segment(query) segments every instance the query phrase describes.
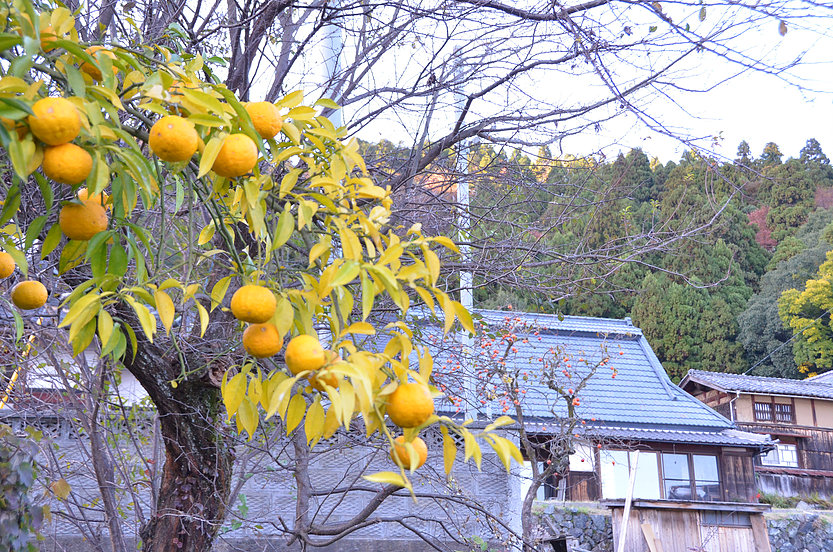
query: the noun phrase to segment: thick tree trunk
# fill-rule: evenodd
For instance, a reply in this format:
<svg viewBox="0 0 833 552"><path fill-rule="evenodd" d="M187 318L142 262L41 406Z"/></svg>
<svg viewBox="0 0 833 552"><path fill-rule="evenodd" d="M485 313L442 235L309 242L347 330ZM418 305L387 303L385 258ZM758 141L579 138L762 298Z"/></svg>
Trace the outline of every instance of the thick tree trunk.
<svg viewBox="0 0 833 552"><path fill-rule="evenodd" d="M170 383L182 373L179 358L165 358L156 344L140 341L137 354L131 362L128 351L127 367L148 393L157 408L166 458L164 464L155 513L141 531L144 552L205 552L210 550L213 541L224 520L229 497L233 458L232 441L223 432L223 422L219 389L193 374L175 387Z"/></svg>

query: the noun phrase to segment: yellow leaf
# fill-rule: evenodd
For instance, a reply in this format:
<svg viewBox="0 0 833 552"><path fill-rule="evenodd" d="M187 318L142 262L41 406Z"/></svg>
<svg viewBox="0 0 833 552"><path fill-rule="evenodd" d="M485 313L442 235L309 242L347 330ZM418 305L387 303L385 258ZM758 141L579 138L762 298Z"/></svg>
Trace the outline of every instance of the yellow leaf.
<svg viewBox="0 0 833 552"><path fill-rule="evenodd" d="M64 318L57 327L64 327L71 324L76 319L84 312L87 307L94 303L100 303L101 296L96 292L92 292L77 300L71 307Z"/></svg>
<svg viewBox="0 0 833 552"><path fill-rule="evenodd" d="M195 305L199 315L200 321L200 337L204 337L209 321L209 316L208 312L199 301L195 301Z"/></svg>
<svg viewBox="0 0 833 552"><path fill-rule="evenodd" d="M430 380L433 368L433 358L427 346L419 360L419 373L422 380L426 382Z"/></svg>
<svg viewBox="0 0 833 552"><path fill-rule="evenodd" d="M246 375L242 373L239 373L234 376L228 382L221 390L223 401L227 411L229 421L232 416L236 414L239 407L245 395L247 386Z"/></svg>
<svg viewBox="0 0 833 552"><path fill-rule="evenodd" d="M339 337L349 334L371 335L375 335L376 331L373 325L367 322L355 322L347 328L341 332L341 336Z"/></svg>
<svg viewBox="0 0 833 552"><path fill-rule="evenodd" d="M320 396L317 396L315 402L308 409L304 426L307 442L308 444L312 443L313 447L323 434L325 415L324 410L320 402Z"/></svg>
<svg viewBox="0 0 833 552"><path fill-rule="evenodd" d="M291 397L289 403L286 418L286 431L287 435L291 434L294 429L298 426L303 419L306 409L306 403L301 393L297 393Z"/></svg>
<svg viewBox="0 0 833 552"><path fill-rule="evenodd" d="M349 259L344 261L333 276L329 284L331 286L343 286L353 281L358 276L361 269L359 263Z"/></svg>
<svg viewBox="0 0 833 552"><path fill-rule="evenodd" d="M268 419L272 417L275 413L279 413L279 416L283 418L287 406L290 399L288 394L296 381L296 378L287 377L286 379L282 379L274 388L269 399L269 406L266 412L265 418Z"/></svg>
<svg viewBox="0 0 833 552"><path fill-rule="evenodd" d="M55 495L59 500L66 500L71 492L71 485L64 479L62 478L56 481L55 481L50 484L50 488Z"/></svg>
<svg viewBox="0 0 833 552"><path fill-rule="evenodd" d="M294 108L293 108L287 113L286 117L290 119L301 121L309 121L315 118L316 112L314 109L306 106L299 106Z"/></svg>
<svg viewBox="0 0 833 552"><path fill-rule="evenodd" d="M134 310L138 318L143 331L150 342L152 342L153 337L156 332L156 319L150 312L146 306L138 302L132 296L124 296L124 298L131 306Z"/></svg>
<svg viewBox="0 0 833 552"><path fill-rule="evenodd" d="M278 101L276 104L279 107L288 108L292 108L299 105L303 102L304 94L302 90L298 90L288 94Z"/></svg>
<svg viewBox="0 0 833 552"><path fill-rule="evenodd" d="M343 256L348 259L352 259L358 261L362 259L362 250L361 245L357 236L351 229L344 227L339 230L340 237Z"/></svg>
<svg viewBox="0 0 833 552"><path fill-rule="evenodd" d="M335 405L331 405L329 409L327 410L324 422L322 437L325 439L332 437L340 426L338 411Z"/></svg>
<svg viewBox="0 0 833 552"><path fill-rule="evenodd" d="M309 255L309 267L312 267L317 259L326 253L330 251L331 247L331 239L329 235L325 235L320 242L314 245L311 249Z"/></svg>
<svg viewBox="0 0 833 552"><path fill-rule="evenodd" d="M475 331L471 314L468 311L461 303L454 301L453 304L455 313L463 328L467 330L471 334L475 334Z"/></svg>
<svg viewBox="0 0 833 552"><path fill-rule="evenodd" d="M256 406L246 397L241 403L237 411L237 423L238 433L240 433L243 428L249 435L249 442L253 439L255 431L257 428L259 422L259 418Z"/></svg>
<svg viewBox="0 0 833 552"><path fill-rule="evenodd" d="M98 332L100 343L103 348L109 341L112 335L114 325L112 317L107 311L102 309L98 315Z"/></svg>
<svg viewBox="0 0 833 552"><path fill-rule="evenodd" d="M457 246L452 240L447 237L443 236L438 236L431 238L431 240L442 245L448 249L457 253L461 252Z"/></svg>
<svg viewBox="0 0 833 552"><path fill-rule="evenodd" d="M426 265L428 268L430 275L430 284L435 286L440 274L440 260L436 253L431 250L427 247L423 247L422 249Z"/></svg>
<svg viewBox="0 0 833 552"><path fill-rule="evenodd" d="M398 486L401 487L410 488L410 486L400 474L394 472L386 471L363 476L363 479L372 482Z"/></svg>
<svg viewBox="0 0 833 552"><path fill-rule="evenodd" d="M429 292L425 289L418 286L415 286L414 288L427 307L431 310L432 313L435 312L435 305L434 301Z"/></svg>
<svg viewBox="0 0 833 552"><path fill-rule="evenodd" d="M294 309L290 301L282 296L277 296L277 305L275 313L272 319L272 323L276 326L280 335L284 335L290 331L294 321Z"/></svg>
<svg viewBox="0 0 833 552"><path fill-rule="evenodd" d="M455 461L457 450L454 439L449 434L447 429L442 425L441 430L443 434L443 446L444 468L447 475L451 473Z"/></svg>
<svg viewBox="0 0 833 552"><path fill-rule="evenodd" d="M157 289L154 293L154 298L157 312L165 330L169 335L173 322L175 311L174 303L170 297L166 292Z"/></svg>
<svg viewBox="0 0 833 552"><path fill-rule="evenodd" d="M232 276L231 275L223 277L213 287L210 295L211 299L211 303L210 310L212 311L220 304L221 304L227 292Z"/></svg>
<svg viewBox="0 0 833 552"><path fill-rule="evenodd" d="M361 273L362 295L362 319L365 320L371 313L376 293L375 292L375 287L371 279L363 272Z"/></svg>
<svg viewBox="0 0 833 552"><path fill-rule="evenodd" d="M341 404L342 412L341 417L344 428L348 430L354 413L356 402L356 395L352 385L349 381L344 381L340 387Z"/></svg>
<svg viewBox="0 0 833 552"><path fill-rule="evenodd" d="M206 145L200 157L200 161L198 174L198 178L201 178L210 171L215 161L224 142L225 134L219 133L210 139Z"/></svg>
<svg viewBox="0 0 833 552"><path fill-rule="evenodd" d="M200 233L198 239L198 245L203 245L208 242L212 239L215 233L215 226L213 222L210 222Z"/></svg>

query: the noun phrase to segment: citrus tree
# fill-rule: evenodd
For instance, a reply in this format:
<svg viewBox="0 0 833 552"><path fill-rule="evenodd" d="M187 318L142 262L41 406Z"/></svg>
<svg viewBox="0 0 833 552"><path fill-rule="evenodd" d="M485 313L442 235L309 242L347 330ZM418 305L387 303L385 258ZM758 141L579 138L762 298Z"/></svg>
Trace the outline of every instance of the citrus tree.
<svg viewBox="0 0 833 552"><path fill-rule="evenodd" d="M354 141L343 141L343 131L319 113L338 106L326 99L307 106L300 90L276 102L240 103L200 55L178 54L162 46L81 43L72 13L60 6L19 0L1 3L5 24L0 35L0 141L5 151L2 188L0 276L4 277L2 303L14 316L15 340L22 345L33 331L50 331L71 347L73 356L94 348L112 370L127 369L139 381L158 411L166 456L155 513L141 530L144 550L208 550L224 518L234 457L232 440L225 436L228 425L252 439L257 431L278 428L309 446L355 423L363 424L366 435L383 434L393 447L391 470L366 476L372 482L411 490L409 473L424 461L426 450L417 434L430 425L463 436L465 458L481 458L477 437L489 443L505 463L521 457L516 447L493 431L512 421L505 417L476 434L454 420L434 414L431 353L413 342L406 314L418 302L441 317L446 333L457 323L473 333L471 315L439 287L439 250L457 251L450 238L424 235L419 225L403 228L390 225L391 191L374 184ZM381 305L396 313L392 323L373 324L372 312ZM445 465L450 470L457 451L450 438ZM56 314L56 327L46 330L45 313Z"/></svg>

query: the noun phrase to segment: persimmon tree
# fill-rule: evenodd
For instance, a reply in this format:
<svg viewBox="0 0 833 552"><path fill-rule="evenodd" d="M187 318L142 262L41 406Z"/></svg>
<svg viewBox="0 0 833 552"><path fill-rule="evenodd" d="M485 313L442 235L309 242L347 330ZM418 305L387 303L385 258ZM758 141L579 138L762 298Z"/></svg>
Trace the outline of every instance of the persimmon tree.
<svg viewBox="0 0 833 552"><path fill-rule="evenodd" d="M25 281L25 300L3 297L4 308L13 313L17 342L44 325L40 314L51 311L57 319L52 331L78 355L94 348L110 370L128 369L145 390L158 412L165 457L155 513L141 529L144 550L208 550L225 516L234 459L233 441L225 435L231 418L237 432L252 438L265 420L281 419L277 426L305 448L360 420L367 436L379 433L392 443L395 435L387 416L399 388L410 381L433 395L431 353L415 344L405 314L417 299L442 318L446 333L457 323L473 332L470 313L438 287L441 250L457 250L449 237L425 235L418 224L405 228L390 225L391 191L373 183L355 141L349 141L320 111L339 107L327 99L305 106L302 91L291 92L275 104L281 113L280 132L265 138L254 113L214 76L214 68L201 57L154 45L89 44L80 41L72 13L48 3L3 2L5 27L0 34L0 142L6 152L0 216L2 246L18 269L3 285ZM236 288L266 290L274 308L267 321L279 337L304 336L329 351L318 364L285 365L282 354L249 356L240 345L245 325L230 299ZM392 470L366 476L368 481L411 490L405 456L415 465L420 453L409 442L431 424L464 437L466 459L480 454L478 438L490 444L505 463L521 456L513 444L493 432L512 420L504 417L484 431L473 432L449 418L431 414L403 428L406 444ZM75 167L89 156L91 162L82 184L75 171L57 172L42 164L67 142L78 146L68 161ZM370 322L374 306L383 303L396 312L398 321L378 327ZM384 347L363 348L360 340L369 334ZM51 297L39 311L40 289L41 282ZM456 449L447 451L449 469ZM319 380L316 368L327 368Z"/></svg>

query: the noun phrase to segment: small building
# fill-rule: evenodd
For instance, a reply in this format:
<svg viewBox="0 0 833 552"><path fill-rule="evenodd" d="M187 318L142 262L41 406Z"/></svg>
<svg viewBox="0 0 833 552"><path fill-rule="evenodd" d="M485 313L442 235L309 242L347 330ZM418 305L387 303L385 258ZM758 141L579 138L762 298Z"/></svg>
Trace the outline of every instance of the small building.
<svg viewBox="0 0 833 552"><path fill-rule="evenodd" d="M755 458L773 448L775 443L769 436L742 431L734 423L671 383L670 379L640 329L625 320L488 311L478 311L485 336L474 342L475 364L485 374L509 375L519 394L517 401L524 413L526 431L540 444L541 456L529 460L547 463L548 442L563 438L567 427L573 451L566 476L552 478L539 497L575 501L604 501L614 512L614 537L618 540L631 474L633 506L625 539L627 552L649 551L642 525L649 524L666 552L712 550L769 551L762 513L768 506L756 503ZM499 385L480 384L480 396L500 398ZM573 414L566 408L572 395ZM515 412L513 400L507 413Z"/></svg>
<svg viewBox="0 0 833 552"><path fill-rule="evenodd" d="M789 496L833 498L833 371L803 380L798 380L690 370L679 386L716 410L743 430L769 436L780 441L775 448L755 461L755 469L759 489L763 492Z"/></svg>

